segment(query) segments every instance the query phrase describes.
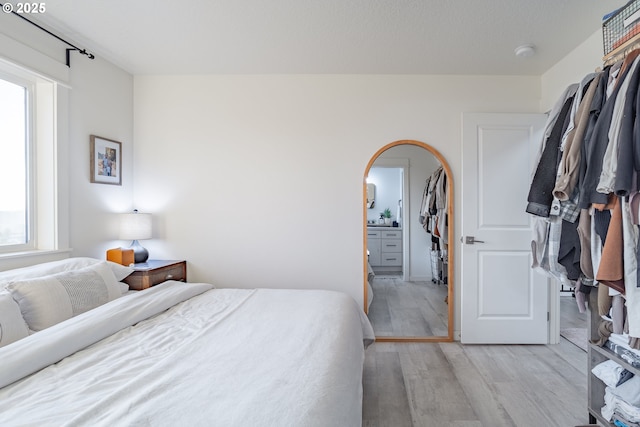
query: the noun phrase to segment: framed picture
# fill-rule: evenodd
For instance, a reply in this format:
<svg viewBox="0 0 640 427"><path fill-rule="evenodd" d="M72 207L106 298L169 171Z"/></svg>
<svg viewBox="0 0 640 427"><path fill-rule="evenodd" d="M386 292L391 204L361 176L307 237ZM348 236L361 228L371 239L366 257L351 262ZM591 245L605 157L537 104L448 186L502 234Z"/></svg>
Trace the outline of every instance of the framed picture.
<svg viewBox="0 0 640 427"><path fill-rule="evenodd" d="M94 135L90 135L90 182L117 185L122 185L122 144L116 141Z"/></svg>

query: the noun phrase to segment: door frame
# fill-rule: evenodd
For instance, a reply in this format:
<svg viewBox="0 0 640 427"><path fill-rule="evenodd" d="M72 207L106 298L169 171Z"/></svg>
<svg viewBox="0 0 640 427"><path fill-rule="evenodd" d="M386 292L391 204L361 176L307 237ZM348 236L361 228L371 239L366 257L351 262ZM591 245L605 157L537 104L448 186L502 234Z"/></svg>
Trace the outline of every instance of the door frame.
<svg viewBox="0 0 640 427"><path fill-rule="evenodd" d="M367 279L368 275L367 244L367 197L366 178L373 164L380 155L389 148L401 145L412 145L420 147L428 151L440 162L447 177L447 198L448 202L447 213L449 221L448 226L448 263L447 268L448 280L448 336L416 337L396 337L390 336L376 337L376 341L383 342L452 342L454 338L454 290L455 286L454 273L454 262L455 258L454 249L454 185L453 174L447 161L438 150L428 144L415 140L398 140L388 144L376 151L369 161L364 171L362 183L362 199L363 255L363 296L364 312L368 313L367 303L368 299L368 292ZM405 201L403 199L403 220L406 209ZM402 223L405 228L405 220Z"/></svg>
<svg viewBox="0 0 640 427"><path fill-rule="evenodd" d="M367 176L370 171L371 167L375 167L397 169L401 169L403 174L402 179L402 192L403 204L401 216L403 248L402 273L403 281L409 281L410 261L411 258L409 240L408 226L405 226L405 215L404 202L409 199L409 163L408 159L393 159L377 158L375 162L376 164L367 169Z"/></svg>

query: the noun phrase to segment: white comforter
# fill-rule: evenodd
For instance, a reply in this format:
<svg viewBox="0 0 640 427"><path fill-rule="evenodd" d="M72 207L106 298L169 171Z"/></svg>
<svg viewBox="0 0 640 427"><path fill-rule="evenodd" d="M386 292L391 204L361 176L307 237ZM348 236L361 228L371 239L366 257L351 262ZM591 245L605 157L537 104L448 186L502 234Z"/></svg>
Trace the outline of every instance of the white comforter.
<svg viewBox="0 0 640 427"><path fill-rule="evenodd" d="M0 386L11 383L0 390L0 425L185 426L361 426L363 347L375 339L370 324L353 299L341 293L326 291L211 289L210 285L167 282L151 289L121 298L0 349Z"/></svg>

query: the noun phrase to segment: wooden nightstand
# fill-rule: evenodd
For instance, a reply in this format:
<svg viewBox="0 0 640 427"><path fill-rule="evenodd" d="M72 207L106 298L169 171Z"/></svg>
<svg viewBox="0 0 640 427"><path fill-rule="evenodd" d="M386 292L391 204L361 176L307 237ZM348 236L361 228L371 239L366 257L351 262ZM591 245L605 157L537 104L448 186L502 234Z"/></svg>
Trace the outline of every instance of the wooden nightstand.
<svg viewBox="0 0 640 427"><path fill-rule="evenodd" d="M135 290L143 290L155 285L159 284L167 280L174 280L186 282L187 280L186 261L180 260L149 260L144 263L133 264L134 272L130 275L126 277L123 281L129 285L130 289Z"/></svg>

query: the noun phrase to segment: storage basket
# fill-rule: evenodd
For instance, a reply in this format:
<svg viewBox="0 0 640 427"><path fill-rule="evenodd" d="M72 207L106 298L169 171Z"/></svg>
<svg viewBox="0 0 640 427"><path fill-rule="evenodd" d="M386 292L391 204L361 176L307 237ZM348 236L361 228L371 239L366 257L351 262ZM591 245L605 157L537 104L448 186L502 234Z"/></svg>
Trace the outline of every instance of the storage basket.
<svg viewBox="0 0 640 427"><path fill-rule="evenodd" d="M635 36L640 33L640 0L633 0L617 11L603 23L603 44L605 56L616 49Z"/></svg>

